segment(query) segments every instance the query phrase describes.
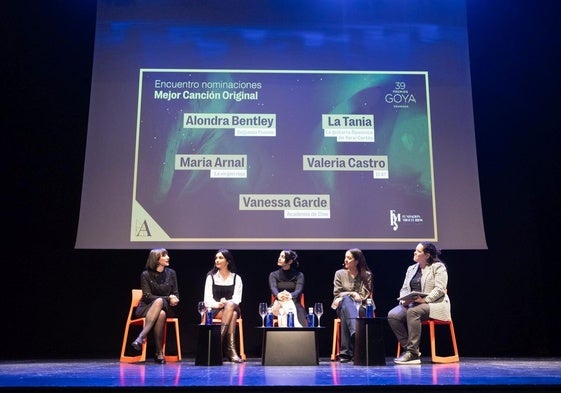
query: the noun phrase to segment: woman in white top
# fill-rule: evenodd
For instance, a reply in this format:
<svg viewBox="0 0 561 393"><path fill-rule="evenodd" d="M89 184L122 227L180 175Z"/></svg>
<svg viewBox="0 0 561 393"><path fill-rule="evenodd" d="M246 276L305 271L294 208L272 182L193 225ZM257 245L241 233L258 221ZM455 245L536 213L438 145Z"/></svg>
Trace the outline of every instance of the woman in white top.
<svg viewBox="0 0 561 393"><path fill-rule="evenodd" d="M215 253L214 266L208 273L206 277L204 295L205 306L213 309L213 317L221 320L221 333L222 343L224 343L224 338L227 336L224 355L232 362L240 363L244 361L238 355L236 351L235 333L237 325L237 319L241 314L239 305L242 298L243 283L241 277L237 274L233 257L230 251L222 248Z"/></svg>

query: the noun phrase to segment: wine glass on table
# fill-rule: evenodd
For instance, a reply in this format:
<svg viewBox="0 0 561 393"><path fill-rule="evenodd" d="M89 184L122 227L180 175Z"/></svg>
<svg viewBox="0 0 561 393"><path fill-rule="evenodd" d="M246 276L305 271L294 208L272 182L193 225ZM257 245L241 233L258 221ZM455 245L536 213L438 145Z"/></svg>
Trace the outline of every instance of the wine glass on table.
<svg viewBox="0 0 561 393"><path fill-rule="evenodd" d="M287 312L285 308L281 306L278 310L278 314L277 323L279 327L287 327Z"/></svg>
<svg viewBox="0 0 561 393"><path fill-rule="evenodd" d="M201 319L201 326L203 323L203 318L206 311L206 307L204 301L199 301L198 304L197 309L200 315Z"/></svg>
<svg viewBox="0 0 561 393"><path fill-rule="evenodd" d="M314 312L317 317L318 321L318 323L317 327L320 327L320 319L323 313L323 303L320 302L316 302L314 306Z"/></svg>
<svg viewBox="0 0 561 393"><path fill-rule="evenodd" d="M265 327L264 323L264 319L267 313L267 309L268 307L267 303L262 302L260 303L259 304L259 313L262 319L262 326L260 327Z"/></svg>

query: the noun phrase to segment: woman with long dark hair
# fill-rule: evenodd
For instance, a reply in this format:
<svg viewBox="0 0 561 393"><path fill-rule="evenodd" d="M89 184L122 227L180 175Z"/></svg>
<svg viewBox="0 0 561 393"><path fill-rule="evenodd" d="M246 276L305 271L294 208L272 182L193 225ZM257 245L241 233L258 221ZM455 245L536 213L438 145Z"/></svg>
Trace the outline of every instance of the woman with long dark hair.
<svg viewBox="0 0 561 393"><path fill-rule="evenodd" d="M343 364L352 360L354 352L354 340L356 319L359 314L364 314L364 307L367 299L372 297L373 285L373 276L371 271L366 262L365 256L361 250L357 248L346 250L343 270L339 269L335 273L333 284L333 292L334 298L331 307L337 311L337 315L341 320L341 341L339 358Z"/></svg>
<svg viewBox="0 0 561 393"><path fill-rule="evenodd" d="M243 362L236 350L236 344L235 335L237 324L237 320L241 313L239 305L242 300L243 283L241 277L237 274L233 256L229 250L225 249L221 249L216 252L214 260L214 266L208 273L206 277L204 292L204 298L205 306L212 308L213 314L213 318L221 319L221 336L224 349L224 355L232 362L239 363Z"/></svg>
<svg viewBox="0 0 561 393"><path fill-rule="evenodd" d="M295 324L296 327L307 326L306 312L300 301L300 297L303 293L304 285L304 274L298 270L299 262L297 253L292 250L286 249L281 251L277 260L278 269L270 273L269 278L269 285L271 292L275 299L273 306L273 312L277 315L280 308L295 312L296 319Z"/></svg>

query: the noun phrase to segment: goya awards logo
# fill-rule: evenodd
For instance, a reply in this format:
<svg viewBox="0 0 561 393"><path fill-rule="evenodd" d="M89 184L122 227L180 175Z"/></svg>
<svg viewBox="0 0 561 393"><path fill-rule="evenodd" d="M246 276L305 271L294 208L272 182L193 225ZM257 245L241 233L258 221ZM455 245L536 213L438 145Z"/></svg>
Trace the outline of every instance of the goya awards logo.
<svg viewBox="0 0 561 393"><path fill-rule="evenodd" d="M416 100L414 94L410 92L408 88L406 83L402 81L395 81L393 90L385 95L385 100L388 104L392 104L394 108L408 108L412 104L416 104Z"/></svg>

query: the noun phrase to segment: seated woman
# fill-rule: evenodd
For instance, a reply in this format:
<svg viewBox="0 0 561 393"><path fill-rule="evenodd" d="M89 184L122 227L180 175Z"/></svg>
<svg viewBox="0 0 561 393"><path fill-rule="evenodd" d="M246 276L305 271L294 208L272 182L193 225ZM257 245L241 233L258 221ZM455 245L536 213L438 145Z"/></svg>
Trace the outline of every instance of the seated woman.
<svg viewBox="0 0 561 393"><path fill-rule="evenodd" d="M269 286L272 294L275 298L273 309L274 314L277 315L291 311L295 314L294 326L297 327L307 326L306 317L306 312L299 300L304 288L304 274L297 269L299 265L297 253L291 250L282 250L278 258L277 264L280 268L270 273L269 278Z"/></svg>
<svg viewBox="0 0 561 393"><path fill-rule="evenodd" d="M145 317L146 321L143 329L139 335L131 344L135 350L140 351L143 343L150 331L152 331L154 336L154 344L156 349L155 360L158 363L165 364L165 358L162 350L163 338L163 334L167 317L175 317L175 309L179 302L179 296L176 272L168 266L170 258L166 249L162 248L157 248L150 251L144 270L141 274L140 279L140 283L142 291L142 297L136 309L135 314L138 317Z"/></svg>
<svg viewBox="0 0 561 393"><path fill-rule="evenodd" d="M388 313L388 322L402 348L402 356L393 360L397 364L421 364L419 348L421 336L421 322L432 318L447 321L451 320L451 313L450 300L447 294L448 275L446 266L440 259L440 251L433 243L422 242L417 245L413 255L414 264L410 265L407 269L400 293L400 298L415 291L427 294L404 299Z"/></svg>
<svg viewBox="0 0 561 393"><path fill-rule="evenodd" d="M208 273L206 277L204 293L204 298L205 306L212 308L214 318L221 319L221 337L223 345L225 336L227 337L224 356L228 358L231 362L240 363L244 361L237 355L235 336L238 318L241 314L239 305L242 299L243 282L240 276L236 274L236 268L234 262L233 256L229 250L221 249L215 255L214 266Z"/></svg>
<svg viewBox="0 0 561 393"><path fill-rule="evenodd" d="M331 307L337 311L337 315L341 320L341 330L340 361L344 363L351 361L353 357L355 328L356 319L359 314L364 312L362 307L367 299L371 297L373 285L372 284L372 273L367 264L364 255L360 249L354 248L346 251L344 263L344 268L336 271L333 283L333 291L334 299Z"/></svg>

